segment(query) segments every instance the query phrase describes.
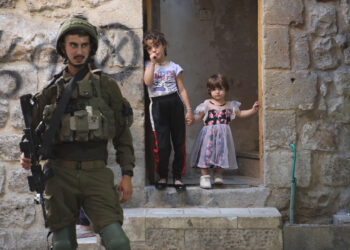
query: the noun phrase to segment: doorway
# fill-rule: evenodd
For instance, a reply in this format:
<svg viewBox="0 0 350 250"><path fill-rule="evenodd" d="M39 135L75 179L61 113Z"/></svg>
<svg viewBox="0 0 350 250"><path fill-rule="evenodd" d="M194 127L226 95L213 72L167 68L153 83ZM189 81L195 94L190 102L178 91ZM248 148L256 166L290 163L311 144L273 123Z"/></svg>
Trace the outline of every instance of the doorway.
<svg viewBox="0 0 350 250"><path fill-rule="evenodd" d="M216 73L222 73L228 80L230 89L226 96L228 100L235 100L241 102L241 110L249 109L258 98L258 0L223 0L219 1L209 0L146 0L145 5L145 29L157 29L164 33L168 43L168 59L173 61L182 66L184 70L183 74L184 82L193 109L202 102L209 97L206 90L206 84L208 77ZM259 126L258 115L243 119L236 119L230 123L235 145L239 169L234 171L228 170L224 172L225 183L229 185L242 185L255 186L259 184L260 173L259 146ZM202 125L199 121L198 123L186 129L186 151L188 156ZM198 185L200 173L198 169L191 168L187 165L184 181L188 184ZM154 182L153 167L153 159L148 159L147 165L150 183ZM150 131L145 132L149 136L147 156L151 152L152 142ZM146 112L148 112L148 106L146 102Z"/></svg>

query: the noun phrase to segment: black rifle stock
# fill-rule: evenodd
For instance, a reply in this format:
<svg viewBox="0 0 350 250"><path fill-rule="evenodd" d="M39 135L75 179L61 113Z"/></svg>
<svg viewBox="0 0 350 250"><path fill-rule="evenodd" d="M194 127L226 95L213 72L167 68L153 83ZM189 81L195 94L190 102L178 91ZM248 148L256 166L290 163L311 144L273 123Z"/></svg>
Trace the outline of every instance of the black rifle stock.
<svg viewBox="0 0 350 250"><path fill-rule="evenodd" d="M40 134L43 129L43 123L40 123L38 127L35 130L32 125L33 119L33 106L32 95L28 94L20 97L20 102L25 124L24 135L20 144L20 148L26 158L30 158L32 163L31 167L31 171L32 175L28 177L28 182L30 191L38 193L39 199L35 201L41 205L41 206L45 224L45 227L47 227L47 220L45 207L43 194L45 187L45 181L52 176L52 172L49 171L43 172L42 168L40 164L40 156L39 152L40 144Z"/></svg>

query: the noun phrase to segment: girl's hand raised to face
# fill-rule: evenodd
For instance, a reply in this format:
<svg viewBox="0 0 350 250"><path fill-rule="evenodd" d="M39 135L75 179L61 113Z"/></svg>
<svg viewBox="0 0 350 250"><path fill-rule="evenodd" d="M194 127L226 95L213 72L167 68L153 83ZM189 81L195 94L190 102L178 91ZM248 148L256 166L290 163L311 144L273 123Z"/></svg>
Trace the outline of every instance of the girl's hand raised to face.
<svg viewBox="0 0 350 250"><path fill-rule="evenodd" d="M151 55L150 53L150 59L151 63L156 64L157 57L156 53L152 53Z"/></svg>

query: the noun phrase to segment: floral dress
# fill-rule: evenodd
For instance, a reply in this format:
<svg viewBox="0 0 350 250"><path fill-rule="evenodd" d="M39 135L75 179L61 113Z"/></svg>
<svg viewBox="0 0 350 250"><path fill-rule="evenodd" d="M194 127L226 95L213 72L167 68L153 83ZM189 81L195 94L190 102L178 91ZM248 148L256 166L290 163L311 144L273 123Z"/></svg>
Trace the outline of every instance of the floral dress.
<svg viewBox="0 0 350 250"><path fill-rule="evenodd" d="M238 169L236 158L234 143L229 123L235 118L236 111L239 110L240 103L236 101L231 101L221 105L216 105L209 100L206 100L196 108L195 113L204 112L204 117L203 119L204 125L199 134L193 146L190 158L190 163L192 167L207 168L214 167Z"/></svg>

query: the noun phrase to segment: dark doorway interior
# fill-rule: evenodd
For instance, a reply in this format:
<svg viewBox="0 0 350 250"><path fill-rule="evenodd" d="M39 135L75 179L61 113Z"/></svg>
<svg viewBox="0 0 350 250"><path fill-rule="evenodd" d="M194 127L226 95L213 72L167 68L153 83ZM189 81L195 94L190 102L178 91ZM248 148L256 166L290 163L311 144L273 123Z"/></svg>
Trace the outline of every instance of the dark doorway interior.
<svg viewBox="0 0 350 250"><path fill-rule="evenodd" d="M215 73L222 73L227 77L230 85L230 90L227 94L227 100L236 100L242 103L241 109L249 109L258 97L258 5L257 0L222 0L218 1L210 0L157 0L155 1L145 1L145 15L151 15L144 20L153 23L145 25L145 31L147 28L158 29L164 33L169 43L168 50L168 58L184 67L184 81L193 109L202 102L209 97L206 91L206 82L209 76ZM225 171L225 183L235 185L258 185L260 176L259 161L259 132L258 115L244 119L237 119L230 123L235 144L239 171ZM199 123L187 128L187 135L186 142L188 155L191 153L191 148L202 125ZM189 184L199 184L199 170L188 167L184 179ZM155 178L153 174L153 160L152 156L148 156L148 179L152 184ZM152 153L152 134L148 125L146 133L148 137L148 150L146 154ZM150 4L147 12L147 2Z"/></svg>

